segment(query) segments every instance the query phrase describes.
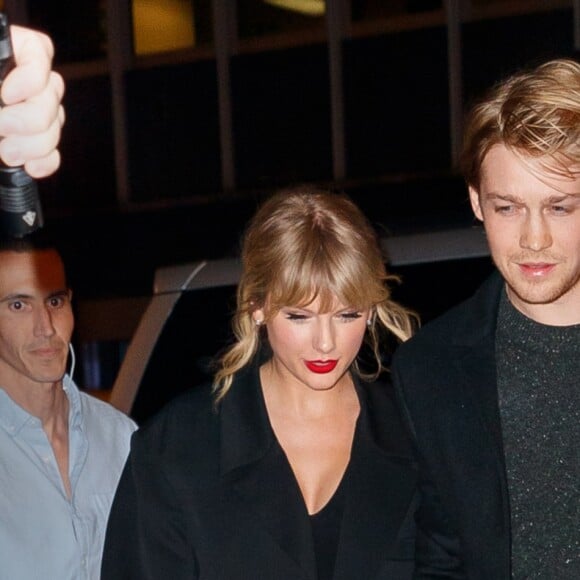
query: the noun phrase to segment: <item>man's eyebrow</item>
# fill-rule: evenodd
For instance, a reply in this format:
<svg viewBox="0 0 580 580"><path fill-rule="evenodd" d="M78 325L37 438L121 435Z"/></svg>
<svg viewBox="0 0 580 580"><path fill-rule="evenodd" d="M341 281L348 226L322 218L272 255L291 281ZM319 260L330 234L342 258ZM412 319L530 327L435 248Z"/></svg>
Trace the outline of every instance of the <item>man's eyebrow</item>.
<svg viewBox="0 0 580 580"><path fill-rule="evenodd" d="M499 199L507 201L511 201L519 203L523 203L524 201L523 199L517 196L510 194L502 194L498 192L489 192L484 195L485 198L490 200L495 199Z"/></svg>
<svg viewBox="0 0 580 580"><path fill-rule="evenodd" d="M563 193L558 195L553 195L548 198L549 203L550 202L560 202L569 199L573 201L579 201L580 199L580 193Z"/></svg>
<svg viewBox="0 0 580 580"><path fill-rule="evenodd" d="M46 299L50 299L51 298L64 296L68 297L70 294L70 289L66 288L58 290L57 290L47 295Z"/></svg>
<svg viewBox="0 0 580 580"><path fill-rule="evenodd" d="M490 200L496 199L518 203L525 203L525 200L515 195L509 194L502 194L498 192L491 192L484 194L484 198ZM545 201L549 203L556 203L564 201L568 199L575 201L580 200L580 192L578 193L562 193L549 196Z"/></svg>
<svg viewBox="0 0 580 580"><path fill-rule="evenodd" d="M22 293L12 293L14 294L9 294L1 298L0 299L0 303L2 303L14 300L32 299L33 297L34 296L28 294Z"/></svg>
<svg viewBox="0 0 580 580"><path fill-rule="evenodd" d="M55 298L67 298L71 295L69 291L66 287L61 289L58 289L50 292L39 298L44 302L50 301Z"/></svg>

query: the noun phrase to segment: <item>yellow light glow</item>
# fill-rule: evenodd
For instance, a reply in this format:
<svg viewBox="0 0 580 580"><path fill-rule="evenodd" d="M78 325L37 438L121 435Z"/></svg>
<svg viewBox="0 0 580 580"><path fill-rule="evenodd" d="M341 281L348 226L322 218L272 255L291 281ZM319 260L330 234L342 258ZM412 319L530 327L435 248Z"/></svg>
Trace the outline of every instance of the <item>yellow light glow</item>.
<svg viewBox="0 0 580 580"><path fill-rule="evenodd" d="M134 47L135 53L139 55L164 52L192 47L195 43L194 15L191 0L133 0L133 13Z"/></svg>
<svg viewBox="0 0 580 580"><path fill-rule="evenodd" d="M325 12L325 0L264 0L265 3L280 8L298 12L305 15L314 16L322 16Z"/></svg>

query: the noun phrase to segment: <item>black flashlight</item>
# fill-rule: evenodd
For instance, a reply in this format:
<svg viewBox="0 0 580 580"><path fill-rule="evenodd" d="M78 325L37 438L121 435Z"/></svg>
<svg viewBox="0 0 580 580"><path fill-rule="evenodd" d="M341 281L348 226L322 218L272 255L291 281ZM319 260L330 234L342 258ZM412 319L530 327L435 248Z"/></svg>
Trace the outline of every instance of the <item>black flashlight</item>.
<svg viewBox="0 0 580 580"><path fill-rule="evenodd" d="M22 237L31 233L43 225L43 216L36 182L25 171L23 167L8 167L0 161L0 235L7 237ZM8 20L5 14L0 12L0 87L8 74L15 65Z"/></svg>

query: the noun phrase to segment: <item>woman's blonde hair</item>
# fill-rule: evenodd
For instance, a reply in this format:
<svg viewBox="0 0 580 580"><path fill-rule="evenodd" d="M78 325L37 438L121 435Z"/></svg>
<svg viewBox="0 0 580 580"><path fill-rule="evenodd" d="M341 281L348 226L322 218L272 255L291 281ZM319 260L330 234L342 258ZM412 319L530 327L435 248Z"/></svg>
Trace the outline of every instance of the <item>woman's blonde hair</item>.
<svg viewBox="0 0 580 580"><path fill-rule="evenodd" d="M548 170L572 177L580 171L580 63L566 59L558 59L545 63L530 71L516 74L497 85L471 110L466 122L461 160L461 168L468 184L478 190L482 163L489 150L496 144L503 144L520 155L543 159Z"/></svg>
<svg viewBox="0 0 580 580"><path fill-rule="evenodd" d="M344 195L304 188L281 191L266 201L252 219L246 231L242 249L242 273L237 292L237 309L232 323L236 340L220 359L220 366L215 376L214 385L218 401L225 395L231 386L235 374L251 362L259 350L260 342L265 336L253 319L254 310L266 308L266 323L284 306L306 305L319 297L323 311L328 311L337 298L342 304L361 309L372 308L373 313L366 337L376 360L376 372L363 374L355 362L354 369L362 378L371 380L383 371L379 342L381 328L385 328L403 342L412 334L414 316L406 309L392 301L388 281L395 278L386 273L384 261L375 231L358 207Z"/></svg>

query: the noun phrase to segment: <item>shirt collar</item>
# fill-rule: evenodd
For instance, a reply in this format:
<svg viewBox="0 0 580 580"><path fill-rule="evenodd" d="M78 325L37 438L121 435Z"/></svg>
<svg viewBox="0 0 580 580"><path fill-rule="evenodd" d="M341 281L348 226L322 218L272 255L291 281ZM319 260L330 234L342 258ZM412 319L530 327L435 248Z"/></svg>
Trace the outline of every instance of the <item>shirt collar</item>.
<svg viewBox="0 0 580 580"><path fill-rule="evenodd" d="M36 422L40 425L40 420L36 417L32 415L12 400L12 398L0 387L0 425L10 436L16 436L23 428L26 424ZM74 427L82 423L81 418L81 404L80 395L77 387L69 376L65 375L63 379L63 388L69 401L69 427Z"/></svg>

